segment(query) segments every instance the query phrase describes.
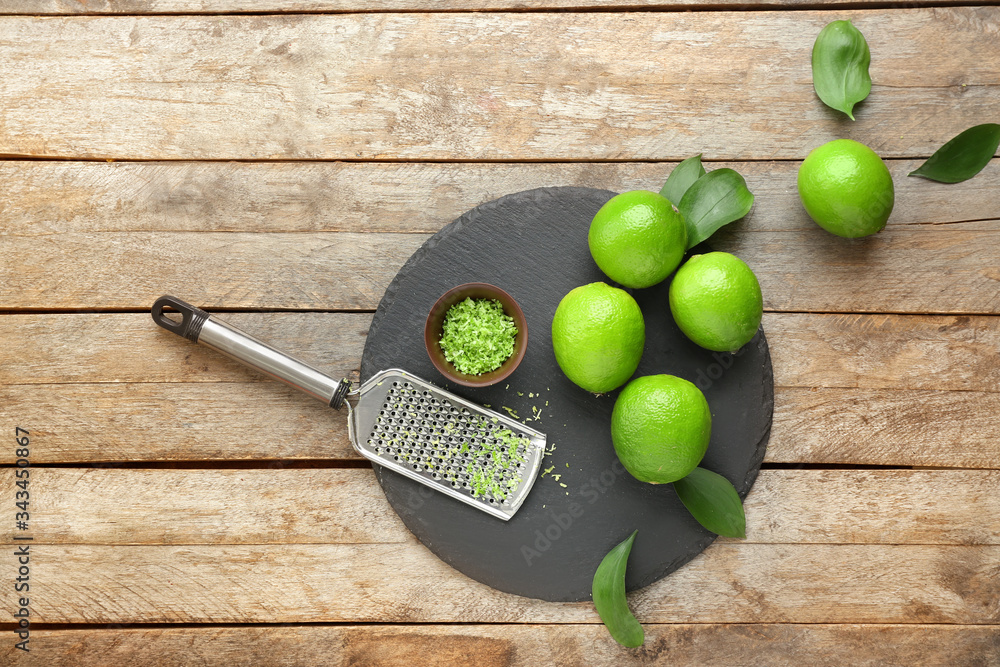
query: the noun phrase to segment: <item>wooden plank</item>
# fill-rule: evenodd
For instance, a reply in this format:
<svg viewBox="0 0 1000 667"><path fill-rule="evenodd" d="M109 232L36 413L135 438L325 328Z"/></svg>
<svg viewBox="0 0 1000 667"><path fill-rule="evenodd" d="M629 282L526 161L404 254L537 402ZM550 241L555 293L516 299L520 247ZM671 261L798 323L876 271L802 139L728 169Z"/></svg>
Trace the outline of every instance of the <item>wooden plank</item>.
<svg viewBox="0 0 1000 667"><path fill-rule="evenodd" d="M259 461L261 466L280 466L285 459L361 460L349 442L346 412L334 410L285 385L271 381L257 383L108 383L0 386L0 423L16 424L32 432L36 446L31 459L36 463L84 462ZM12 463L13 453L0 450L0 462Z"/></svg>
<svg viewBox="0 0 1000 667"><path fill-rule="evenodd" d="M359 459L348 441L346 417L279 384L270 382L261 384L153 383L26 385L0 387L0 421L23 426L35 432L40 447L33 453L36 462L259 461L280 467L280 460L309 459ZM1000 468L1000 428L993 416L1000 411L1000 394L993 392L849 389L777 387L773 428L765 461L775 463L841 464ZM0 451L0 462L13 463L13 453Z"/></svg>
<svg viewBox="0 0 1000 667"><path fill-rule="evenodd" d="M0 318L0 339L8 343L0 351L0 422L30 429L35 435L34 462L326 459L358 458L348 442L345 416L207 349L189 343L159 329L143 314L70 315L6 315ZM774 423L765 461L778 462L1000 468L1000 427L992 416L1000 412L1000 376L994 359L1000 336L998 318L903 317L772 314L765 318L776 382ZM371 315L304 313L226 313L225 319L336 376L355 377ZM13 463L13 452L0 449L0 462Z"/></svg>
<svg viewBox="0 0 1000 667"><path fill-rule="evenodd" d="M174 293L206 307L266 309L374 310L398 270L427 237L415 234L188 232L69 233L36 237L7 237L8 262L0 266L0 309L145 309L162 293ZM713 242L714 248L734 253L748 263L760 280L766 310L788 311L1000 314L1000 229L972 230L956 224L933 227L893 226L874 236L848 243L814 226L794 231L741 234L739 228L722 232ZM512 266L510 271L524 271L524 267Z"/></svg>
<svg viewBox="0 0 1000 667"><path fill-rule="evenodd" d="M829 388L787 388L776 388L774 422L764 461L779 463L920 466L998 469L1000 465L1000 430L993 415L1000 414L1000 394L994 392Z"/></svg>
<svg viewBox="0 0 1000 667"><path fill-rule="evenodd" d="M645 646L639 651L620 648L602 626L553 624L416 626L384 625L357 627L315 625L301 626L182 628L100 628L31 631L31 657L19 656L10 641L2 650L12 665L44 664L53 667L88 667L111 664L127 664L133 667L182 667L193 664L260 665L284 666L327 664L388 666L474 664L489 667L603 665L697 664L707 667L760 664L778 667L859 665L988 665L1000 662L1000 629L992 626L905 624L659 624L645 623Z"/></svg>
<svg viewBox="0 0 1000 667"><path fill-rule="evenodd" d="M7 344L0 348L0 384L102 382L221 382L274 381L206 347L191 343L157 326L148 313L104 314L8 315L0 316L0 339ZM372 315L336 313L234 313L219 313L220 318L264 341L334 376L345 376L358 368Z"/></svg>
<svg viewBox="0 0 1000 667"><path fill-rule="evenodd" d="M388 12L483 11L569 9L660 9L693 10L706 7L704 0L238 0L90 0L84 3L67 0L0 0L0 15L125 15L207 13L257 13ZM814 7L812 0L718 0L707 4L714 9L730 7L734 9ZM823 4L847 7L869 4L856 0L830 0ZM947 5L951 0L922 0L921 6Z"/></svg>
<svg viewBox="0 0 1000 667"><path fill-rule="evenodd" d="M61 234L53 236L8 238L5 249L13 259L0 267L0 284L4 284L0 308L148 308L159 295L172 292L196 303L206 303L208 294L229 295L233 307L266 308L320 308L345 310L374 309L395 273L426 238L411 234L310 234L190 233L143 233Z"/></svg>
<svg viewBox="0 0 1000 667"><path fill-rule="evenodd" d="M11 260L0 269L0 308L144 308L163 291L173 290L205 305L257 308L373 309L392 276L425 238L395 232L433 233L473 205L508 193L567 181L571 184L623 190L644 187L656 189L673 165L659 164L550 165L306 164L80 164L0 162L0 183L6 184L7 204L0 202L0 229L8 233ZM888 312L999 312L996 286L1000 272L995 216L1000 204L1000 159L985 174L957 187L904 177L917 161L890 161L899 188L897 209L888 230L871 239L849 241L826 234L806 217L793 187L797 163L719 163L743 171L757 196L757 206L744 220L718 234L712 244L746 258L761 279L768 309ZM361 236L367 230L387 233Z"/></svg>
<svg viewBox="0 0 1000 667"><path fill-rule="evenodd" d="M378 545L289 545L153 546L31 545L31 618L37 623L270 623L328 622L599 623L591 603L550 603L503 593L461 576L417 543ZM642 622L773 623L928 623L997 624L1000 620L1000 546L782 545L717 543L663 580L634 593L629 602ZM0 577L12 582L18 565L13 557L0 561ZM12 586L0 593L4 608L14 608L17 595Z"/></svg>
<svg viewBox="0 0 1000 667"><path fill-rule="evenodd" d="M33 432L37 446L32 455L36 463L94 462L259 461L261 466L279 466L294 459L359 460L348 439L346 416L275 382L255 383L114 383L0 386L0 422L25 427ZM776 390L774 421L765 460L770 463L889 465L1000 469L1000 426L994 416L1000 412L1000 392L781 387ZM0 463L14 462L12 451L0 451Z"/></svg>
<svg viewBox="0 0 1000 667"><path fill-rule="evenodd" d="M511 193L542 187L565 185L606 189L617 192L635 189L658 190L676 163L389 163L317 162L274 163L208 162L118 162L0 161L0 232L13 236L41 236L65 233L127 232L392 232L433 233L475 206ZM907 177L923 160L886 160L895 183L896 203L889 224L930 226L959 223L962 230L988 231L1000 214L1000 160L995 160L974 178L957 185ZM707 169L730 168L741 172L756 197L756 206L738 225L739 234L754 231L794 231L814 228L798 199L794 184L800 161L708 162Z"/></svg>
<svg viewBox="0 0 1000 667"><path fill-rule="evenodd" d="M1000 319L994 317L800 314L788 318L775 314L765 317L763 325L771 346L776 384L803 387L842 387L937 390L996 391L1000 368L995 362L995 351L1000 343Z"/></svg>
<svg viewBox="0 0 1000 667"><path fill-rule="evenodd" d="M1000 544L1000 500L996 499L995 489L1000 488L1000 471L939 470L762 470L745 502L748 542L774 543L931 544Z"/></svg>
<svg viewBox="0 0 1000 667"><path fill-rule="evenodd" d="M409 542L414 539L394 514L370 470L171 470L57 469L31 468L29 482L32 544L144 545L305 544L385 544ZM763 470L746 500L747 538L738 544L857 544L1000 545L1000 471L956 470ZM15 470L0 470L0 506L15 506ZM5 525L0 531L0 542L11 544L22 532Z"/></svg>
<svg viewBox="0 0 1000 667"><path fill-rule="evenodd" d="M386 501L372 470L143 470L30 468L27 489L30 494L30 525L33 546L45 543L76 544L274 544L293 543L388 544L415 541ZM14 508L17 479L14 469L0 470L0 477L6 484L0 494ZM14 538L27 533L6 527L0 533L2 543L17 544Z"/></svg>
<svg viewBox="0 0 1000 667"><path fill-rule="evenodd" d="M452 13L257 16L6 18L0 25L0 75L8 101L0 125L0 155L148 159L587 159L680 159L700 151L715 159L802 158L811 147L845 134L889 157L925 157L961 130L987 119L1000 101L1000 73L996 68L995 9L988 7L733 13L728 12ZM832 19L850 19L865 33L874 54L871 71L876 87L851 127L817 100L810 82L810 52L816 34ZM484 55L501 51L507 56L490 68L482 67ZM913 67L914 52L921 54L921 67Z"/></svg>
<svg viewBox="0 0 1000 667"><path fill-rule="evenodd" d="M994 359L1000 342L1000 318L988 316L851 315L807 313L766 313L762 324L771 350L776 385L783 387L946 390L995 392L1000 384L1000 369ZM24 314L0 316L0 339L7 343L0 350L0 383L9 385L111 382L242 382L271 380L205 347L193 344L157 327L146 313ZM347 375L357 368L372 315L367 313L219 313L218 317L335 376Z"/></svg>

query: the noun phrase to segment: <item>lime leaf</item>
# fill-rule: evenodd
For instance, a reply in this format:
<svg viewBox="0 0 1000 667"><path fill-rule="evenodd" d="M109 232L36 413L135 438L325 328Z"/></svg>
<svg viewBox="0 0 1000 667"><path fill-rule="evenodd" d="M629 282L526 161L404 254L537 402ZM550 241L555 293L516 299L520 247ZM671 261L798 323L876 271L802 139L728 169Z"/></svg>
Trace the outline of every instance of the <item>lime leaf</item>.
<svg viewBox="0 0 1000 667"><path fill-rule="evenodd" d="M702 526L715 533L726 537L745 538L746 519L741 499L733 486L725 477L698 466L687 476L673 483L675 489L682 502L692 515Z"/></svg>
<svg viewBox="0 0 1000 667"><path fill-rule="evenodd" d="M707 239L719 228L744 216L750 211L754 201L754 195L748 190L744 178L737 172L731 169L725 168L712 171L696 180L685 192L678 206L679 212L684 216L688 234L688 249Z"/></svg>
<svg viewBox="0 0 1000 667"><path fill-rule="evenodd" d="M870 50L862 33L848 19L830 22L818 35L812 50L812 69L814 88L819 97L827 106L845 113L854 121L853 106L868 96L871 89L871 79L869 74Z"/></svg>
<svg viewBox="0 0 1000 667"><path fill-rule="evenodd" d="M597 611L613 638L620 644L627 647L638 647L644 643L644 630L631 612L627 604L625 589L625 574L627 561L637 530L625 540L612 549L604 558L598 567L593 580L592 596Z"/></svg>
<svg viewBox="0 0 1000 667"><path fill-rule="evenodd" d="M667 199L677 208L684 194L691 185L706 173L701 161L701 153L682 161L672 170L659 194Z"/></svg>
<svg viewBox="0 0 1000 667"><path fill-rule="evenodd" d="M1000 124L989 123L972 127L964 131L946 143L918 168L907 175L918 176L945 183L955 183L970 179L981 171L993 157L1000 145Z"/></svg>

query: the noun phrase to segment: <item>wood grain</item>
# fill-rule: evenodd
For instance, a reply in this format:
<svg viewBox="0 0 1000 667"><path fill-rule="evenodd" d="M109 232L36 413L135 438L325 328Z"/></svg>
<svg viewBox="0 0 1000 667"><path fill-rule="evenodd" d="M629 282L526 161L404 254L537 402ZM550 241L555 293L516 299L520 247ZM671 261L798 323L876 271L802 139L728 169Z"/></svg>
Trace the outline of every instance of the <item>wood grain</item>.
<svg viewBox="0 0 1000 667"><path fill-rule="evenodd" d="M5 195L0 201L0 232L12 236L44 236L65 233L130 232L345 232L434 233L476 205L513 193L548 186L590 187L620 192L635 189L658 190L676 164L669 162L579 163L467 163L321 162L271 163L215 162L120 162L0 161L0 183ZM886 160L894 181L896 199L889 225L954 225L960 230L981 231L995 230L1000 211L1000 160L994 160L974 178L959 184L944 184L908 176L923 160ZM744 176L757 204L738 225L738 233L814 229L797 196L796 179L800 161L709 162L707 169L732 168Z"/></svg>
<svg viewBox="0 0 1000 667"><path fill-rule="evenodd" d="M285 385L270 381L258 383L109 383L0 386L0 421L30 429L36 445L31 458L36 463L80 462L101 463L111 462L230 461L257 461L261 467L281 466L284 459L362 460L349 442L346 412L335 411ZM12 453L0 450L0 462L12 463Z"/></svg>
<svg viewBox="0 0 1000 667"><path fill-rule="evenodd" d="M188 232L107 232L7 238L6 250L14 260L0 265L0 308L16 311L22 309L145 309L162 293L174 293L205 307L316 310L374 310L398 270L428 237L416 234ZM766 310L830 312L1000 314L1000 228L975 230L957 224L935 227L893 226L877 235L849 243L814 226L794 231L740 234L738 229L727 230L712 241L716 249L732 252L748 263L760 280ZM525 267L511 266L511 271L523 271Z"/></svg>
<svg viewBox="0 0 1000 667"><path fill-rule="evenodd" d="M130 545L389 544L415 541L386 502L371 470L160 470L32 468L29 477L32 547L45 544ZM938 470L763 470L746 500L747 538L736 544L827 544L1000 545L1000 500L994 490L1000 486L1000 471ZM0 504L14 507L15 470L0 470ZM20 533L11 526L0 529L0 542L11 545Z"/></svg>
<svg viewBox="0 0 1000 667"><path fill-rule="evenodd" d="M1000 430L994 417L1000 410L1000 394L995 392L819 388L789 388L776 388L774 422L765 462L815 464L920 466L1000 469Z"/></svg>
<svg viewBox="0 0 1000 667"><path fill-rule="evenodd" d="M35 433L34 462L58 462L358 459L349 443L344 415L215 353L156 328L145 314L61 315L7 315L0 319L0 338L8 343L0 352L0 423L17 424ZM1000 410L1000 372L995 362L1000 320L991 317L849 316L770 313L765 319L776 382L774 422L766 462L1000 468L1000 428L993 416ZM277 313L225 313L223 318L334 375L355 378L370 314ZM0 449L0 462L13 463L13 453Z"/></svg>
<svg viewBox="0 0 1000 667"><path fill-rule="evenodd" d="M124 15L204 13L272 13L327 12L332 13L353 11L382 12L485 11L567 9L699 9L705 6L704 0L238 0L88 0L85 4L75 0L0 0L0 15ZM740 0L717 0L710 5L715 9L730 7L735 9L812 7L816 4L810 0L755 0L751 3ZM831 0L825 4L846 6L864 4L854 0ZM949 0L923 0L920 4L924 6L948 4Z"/></svg>
<svg viewBox="0 0 1000 667"><path fill-rule="evenodd" d="M92 667L98 665L128 664L134 667L182 667L194 663L248 666L265 664L277 667L325 664L368 666L388 666L474 664L485 667L615 665L695 664L710 667L762 664L777 667L797 667L806 663L818 667L839 667L846 664L862 667L910 667L914 665L985 666L1000 662L1000 635L994 626L906 624L666 624L644 623L645 645L633 651L617 645L601 625L488 625L414 626L384 625L357 627L315 625L297 626L183 628L137 628L119 627L32 631L31 657L17 656L8 644L0 649L13 665L45 664L51 667Z"/></svg>
<svg viewBox="0 0 1000 667"><path fill-rule="evenodd" d="M7 231L10 261L0 267L0 308L145 308L161 293L172 290L203 305L236 308L373 309L396 271L426 238L472 206L512 192L559 183L623 190L644 187L656 189L672 164L533 165L128 163L114 164L0 162L0 179L9 195L0 204L0 229ZM746 219L718 233L712 244L748 260L762 282L767 309L797 311L994 313L999 311L1000 243L995 217L1000 208L1000 160L981 176L956 187L904 176L917 161L889 161L898 186L897 206L887 230L871 239L843 240L823 232L804 214L794 187L797 162L722 163L743 171L759 202Z"/></svg>
<svg viewBox="0 0 1000 667"><path fill-rule="evenodd" d="M456 573L418 543L378 545L336 544L153 546L35 545L31 547L32 617L36 623L228 623L373 622L388 623L497 622L599 623L591 603L551 603L505 594ZM718 543L668 577L631 595L630 602L637 617L646 622L773 623L917 623L997 624L1000 619L1000 546L850 545L782 545ZM14 580L15 558L0 561L0 577ZM0 595L4 608L14 607L16 592L9 586Z"/></svg>
<svg viewBox="0 0 1000 667"><path fill-rule="evenodd" d="M0 74L8 100L0 124L0 155L108 159L351 159L580 160L679 159L701 152L714 159L802 158L809 148L842 135L859 140L887 157L926 157L961 130L988 119L1000 100L995 9L987 7L775 12L634 12L347 14L342 15L7 18L0 24ZM850 19L866 35L875 58L870 69L876 86L853 126L815 99L808 58L816 34L832 19ZM482 67L484 54L505 53L488 68Z"/></svg>
<svg viewBox="0 0 1000 667"><path fill-rule="evenodd" d="M111 383L124 382L221 382L274 381L204 346L194 344L158 327L148 313L3 315L0 319L0 339L8 343L0 349L0 384L57 384L87 382ZM334 376L346 375L359 366L364 343L372 318L372 314L318 313L218 313L219 318L286 352Z"/></svg>
<svg viewBox="0 0 1000 667"><path fill-rule="evenodd" d="M186 300L206 304L208 295L223 296L235 307L264 308L319 308L345 310L374 309L395 273L426 238L411 234L272 234L214 233L144 233L62 234L55 236L9 238L6 250L17 259L0 267L0 278L5 285L0 308L32 307L37 308L148 308L157 297L168 292L185 296Z"/></svg>
<svg viewBox="0 0 1000 667"><path fill-rule="evenodd" d="M1000 384L1000 367L995 362L995 352L1000 344L1000 318L988 316L853 315L804 313L766 313L763 322L771 353L777 387L949 390L995 392ZM7 343L0 351L0 383L9 385L36 384L144 382L223 383L271 380L207 348L193 344L157 327L146 313L36 314L6 315L0 319L0 338ZM337 377L356 371L372 316L365 313L218 313L217 317Z"/></svg>
<svg viewBox="0 0 1000 667"><path fill-rule="evenodd" d="M272 544L291 543L387 544L415 541L388 504L371 470L139 470L34 468L29 470L32 546L45 543L76 544ZM14 507L15 470L0 470L0 478L7 482L0 495ZM24 533L13 529L0 531L2 542L15 545L14 537Z"/></svg>
<svg viewBox="0 0 1000 667"><path fill-rule="evenodd" d="M1000 317L796 314L792 315L770 314L764 316L763 327L771 347L776 385L803 387L849 387L866 388L978 391L996 391L1000 377L1000 366L995 361L995 352L1000 344Z"/></svg>
<svg viewBox="0 0 1000 667"><path fill-rule="evenodd" d="M349 443L345 413L336 412L277 383L101 383L0 386L0 422L28 427L35 435L35 463L190 462L258 461L261 467L280 467L296 459L339 461L361 459ZM776 387L774 423L764 462L775 463L923 466L1000 469L1000 429L994 416L1000 412L1000 392ZM13 463L13 454L1 451L0 462Z"/></svg>

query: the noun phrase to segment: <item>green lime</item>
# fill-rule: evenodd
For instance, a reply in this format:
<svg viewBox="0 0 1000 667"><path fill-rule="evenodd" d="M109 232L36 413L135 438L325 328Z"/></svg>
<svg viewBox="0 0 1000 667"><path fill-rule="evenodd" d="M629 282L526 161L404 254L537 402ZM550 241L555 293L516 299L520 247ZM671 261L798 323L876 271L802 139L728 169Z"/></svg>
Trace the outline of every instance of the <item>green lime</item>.
<svg viewBox="0 0 1000 667"><path fill-rule="evenodd" d="M731 254L722 252L693 255L676 273L669 288L668 300L672 315L679 328L688 338L703 348L721 352L734 352L751 340L757 331L762 319L763 305L761 289L754 273L743 261Z"/></svg>
<svg viewBox="0 0 1000 667"><path fill-rule="evenodd" d="M616 195L601 207L591 222L588 237L590 251L599 268L613 281L630 288L646 288L661 282L679 265L687 248L687 232L683 216L674 209L669 200L654 192L637 190Z"/></svg>
<svg viewBox="0 0 1000 667"><path fill-rule="evenodd" d="M587 391L598 393L608 392L624 384L635 372L642 354L645 340L645 328L643 316L637 302L626 292L599 281L573 289L560 301L552 321L552 341L557 363L570 380Z"/></svg>
<svg viewBox="0 0 1000 667"><path fill-rule="evenodd" d="M616 400L611 417L612 441L620 461L633 476L641 481L653 483L670 483L685 477L700 463L708 447L711 431L711 412L703 393L691 382L672 375L653 375L636 378L623 389Z"/></svg>
<svg viewBox="0 0 1000 667"><path fill-rule="evenodd" d="M849 238L862 237L877 233L884 228L894 206L894 190L892 178L886 166L876 153L863 144L847 139L837 139L812 150L799 168L797 181L800 198L808 214L819 226L836 235Z"/></svg>

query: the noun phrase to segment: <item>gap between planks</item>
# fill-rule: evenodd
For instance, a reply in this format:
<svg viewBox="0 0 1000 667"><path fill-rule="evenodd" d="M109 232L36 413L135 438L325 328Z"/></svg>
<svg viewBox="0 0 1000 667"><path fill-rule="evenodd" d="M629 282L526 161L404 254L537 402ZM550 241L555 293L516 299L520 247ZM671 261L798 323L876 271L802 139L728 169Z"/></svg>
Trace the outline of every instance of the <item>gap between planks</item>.
<svg viewBox="0 0 1000 667"><path fill-rule="evenodd" d="M184 10L172 11L122 12L89 10L77 12L39 11L33 8L29 13L0 11L0 18L43 17L85 18L90 17L136 18L147 17L266 17L369 14L397 14L406 15L474 13L478 14L601 13L682 13L717 12L739 13L828 11L841 10L876 10L921 9L992 6L996 3L989 0L925 0L921 2L882 2L867 0L843 0L839 2L804 2L792 5L758 0L750 2L661 3L657 4L623 3L617 5L580 3L563 6L557 3L540 3L538 7L492 5L478 6L472 3L457 7L417 7L375 8L359 5L355 8L330 8L283 10L279 8L249 11L229 10L207 11Z"/></svg>
<svg viewBox="0 0 1000 667"><path fill-rule="evenodd" d="M522 624L502 621L470 621L454 620L432 621L361 621L346 622L316 621L298 621L293 623L271 622L249 622L189 623L180 622L92 623L85 622L55 623L31 623L31 631L98 630L151 630L257 628L265 629L294 627L313 628L394 627L416 628L442 626L451 627L502 626L591 627L603 623L582 621L527 621ZM1000 625L980 624L926 623L917 621L910 623L833 623L818 621L772 621L764 623L750 623L744 625L835 627L867 626L908 628L915 625L930 627L957 628L977 628L986 629ZM694 620L671 622L642 622L643 627L713 626L722 625L728 626L744 624ZM1 622L0 632L17 629L17 624Z"/></svg>
<svg viewBox="0 0 1000 667"><path fill-rule="evenodd" d="M212 164L311 165L335 164L370 165L519 165L602 165L652 164L677 165L682 159L658 158L569 158L565 157L551 158L432 158L405 157L393 158L358 158L342 157L320 158L171 158L140 158L39 155L0 153L0 162L23 162L94 163L151 164L163 163L172 164ZM803 157L767 157L713 158L702 156L703 164L726 163L799 163L803 161ZM932 153L908 155L904 157L884 157L884 161L899 161L927 160ZM919 86L920 90L934 87ZM949 88L954 86L944 85L939 88Z"/></svg>

